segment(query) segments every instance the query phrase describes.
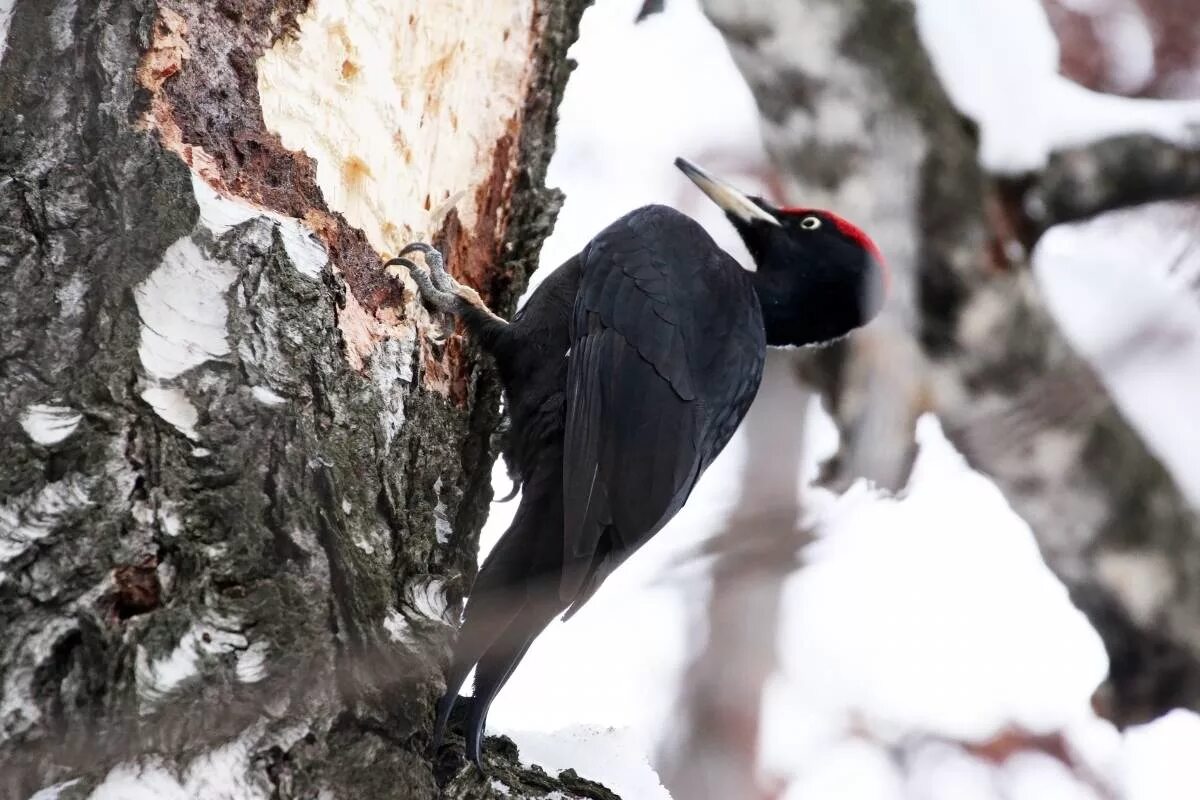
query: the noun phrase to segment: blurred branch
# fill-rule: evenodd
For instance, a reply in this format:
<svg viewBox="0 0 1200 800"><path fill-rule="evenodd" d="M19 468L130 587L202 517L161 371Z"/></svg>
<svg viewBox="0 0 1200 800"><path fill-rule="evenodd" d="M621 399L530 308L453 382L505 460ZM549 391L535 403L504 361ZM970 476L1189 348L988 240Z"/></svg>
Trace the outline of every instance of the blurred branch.
<svg viewBox="0 0 1200 800"><path fill-rule="evenodd" d="M749 457L741 472L739 501L726 524L703 546L704 554L713 557L711 585L705 620L692 647L694 655L683 677L678 701L680 722L672 733L661 775L673 797L701 800L767 800L775 795L777 787L764 786L759 774L759 739L765 686L778 664L777 644L783 582L797 568L799 553L808 535L797 528L800 511L797 493L804 430L803 421L808 395L796 382L792 354L770 353L761 390L741 430L747 438Z"/></svg>
<svg viewBox="0 0 1200 800"><path fill-rule="evenodd" d="M1085 146L1053 153L1043 171L1022 176L996 178L999 193L1016 220L1020 241L1028 251L1048 229L1056 225L1084 220L1108 211L1157 201L1200 197L1200 146L1185 147L1148 135L1131 135L1105 139Z"/></svg>
<svg viewBox="0 0 1200 800"><path fill-rule="evenodd" d="M1145 720L1178 706L1200 709L1200 521L1165 469L1118 410L1092 366L1074 351L1040 296L1028 270L1014 269L1006 243L1018 238L997 211L995 184L980 168L976 138L945 94L917 34L912 4L903 0L805 0L797 13L791 0L707 0L705 5L759 102L765 143L794 200L835 207L874 232L893 269L893 289L887 316L839 347L809 355L806 373L822 390L843 436L837 481L866 474L890 487L904 486L911 461L914 422L923 411L933 411L973 467L990 476L1036 535L1044 557L1104 639L1112 665L1099 707L1120 725ZM999 205L1019 213L1032 204L1042 226L1165 195L1178 196L1200 189L1200 156L1134 137L1057 155L1045 172ZM788 43L835 42L827 60L797 59ZM832 131L824 122L824 108L851 115Z"/></svg>

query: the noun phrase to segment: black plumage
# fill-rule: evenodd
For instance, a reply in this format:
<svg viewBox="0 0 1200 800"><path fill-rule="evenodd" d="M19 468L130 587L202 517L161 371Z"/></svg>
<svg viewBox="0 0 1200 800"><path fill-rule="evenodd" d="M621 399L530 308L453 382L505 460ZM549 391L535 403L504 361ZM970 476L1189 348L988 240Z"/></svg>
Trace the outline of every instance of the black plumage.
<svg viewBox="0 0 1200 800"><path fill-rule="evenodd" d="M435 747L470 668L476 667L474 692L467 710L467 755L478 764L488 707L532 642L558 613L575 613L617 567L668 522L685 503L698 478L728 442L747 411L760 382L767 343L800 345L840 336L869 319L878 308L885 276L877 251L860 231L829 212L778 209L739 193L683 161L677 164L725 210L757 260L758 272L745 272L693 219L662 205L642 207L613 222L541 284L510 324L493 315L470 289L458 285L444 272L439 254L424 245L412 245L392 261L408 265L424 298L434 307L461 315L469 331L496 359L511 421L510 460L524 492L514 521L482 566L466 606L435 728ZM402 256L415 249L424 252L429 269L421 269Z"/></svg>

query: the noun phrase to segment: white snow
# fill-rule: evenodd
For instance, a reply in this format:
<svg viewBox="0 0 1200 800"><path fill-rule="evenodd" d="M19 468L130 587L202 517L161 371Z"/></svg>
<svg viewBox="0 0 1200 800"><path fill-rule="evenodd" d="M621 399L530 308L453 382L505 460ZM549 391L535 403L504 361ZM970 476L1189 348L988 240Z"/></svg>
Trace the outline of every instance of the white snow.
<svg viewBox="0 0 1200 800"><path fill-rule="evenodd" d="M790 783L783 800L807 800L811 798L836 798L840 800L899 800L905 796L902 792L902 775L887 754L869 742L847 739L825 747L819 757L799 779ZM965 793L957 797L976 799L973 795ZM932 797L928 795L915 795L919 797Z"/></svg>
<svg viewBox="0 0 1200 800"><path fill-rule="evenodd" d="M1194 503L1200 503L1200 470L1195 469L1195 454L1200 451L1200 426L1194 425L1194 410L1200 402L1200 302L1192 287L1200 274L1200 248L1195 248L1196 210L1181 204L1160 204L1110 213L1085 222L1055 227L1044 236L1033 253L1036 275L1049 304L1070 339L1095 364L1125 415L1136 425Z"/></svg>
<svg viewBox="0 0 1200 800"><path fill-rule="evenodd" d="M505 732L518 739L522 763L540 765L552 776L565 769L573 769L584 778L605 773L604 784L621 797L633 800L669 800L669 796L644 753L644 743L628 730L587 725L580 725L548 732Z"/></svg>
<svg viewBox="0 0 1200 800"><path fill-rule="evenodd" d="M788 580L783 603L790 610L780 631L781 670L793 695L785 702L765 703L768 751L787 737L788 709L798 706L822 708L833 715L853 715L883 734L920 730L955 740L984 740L1009 723L1036 732L1053 731L1090 712L1089 698L1106 673L1107 659L1098 636L1069 600L1064 589L1043 564L1031 533L990 481L968 469L930 416L918 425L919 456L903 500L883 499L859 484L839 499L815 490L809 504L823 523L820 539L806 551L806 567ZM1020 575L1019 592L1012 581Z"/></svg>
<svg viewBox="0 0 1200 800"><path fill-rule="evenodd" d="M1117 3L1105 13L1094 19L1097 35L1105 49L1116 56L1112 65L1111 76L1117 90L1123 93L1135 93L1154 77L1155 58L1154 49L1154 34L1145 11L1133 2Z"/></svg>
<svg viewBox="0 0 1200 800"><path fill-rule="evenodd" d="M1041 4L1036 0L916 0L919 30L946 90L957 106L981 126L981 163L997 172L1016 172L1035 169L1044 164L1051 151L1084 144L1100 138L1129 133L1151 133L1183 144L1200 142L1200 102L1166 101L1124 98L1090 91L1058 74L1058 45ZM1132 35L1128 29L1120 35L1127 39Z"/></svg>
<svg viewBox="0 0 1200 800"><path fill-rule="evenodd" d="M1152 723L1131 729L1126 735L1126 746L1120 763L1121 785L1125 796L1131 800L1194 800L1200 788L1200 761L1196 756L1200 751L1200 715L1181 710L1175 711Z"/></svg>
<svg viewBox="0 0 1200 800"><path fill-rule="evenodd" d="M49 404L34 404L27 407L20 417L20 424L28 436L36 443L42 445L52 445L63 441L73 433L82 419L82 415L72 407Z"/></svg>

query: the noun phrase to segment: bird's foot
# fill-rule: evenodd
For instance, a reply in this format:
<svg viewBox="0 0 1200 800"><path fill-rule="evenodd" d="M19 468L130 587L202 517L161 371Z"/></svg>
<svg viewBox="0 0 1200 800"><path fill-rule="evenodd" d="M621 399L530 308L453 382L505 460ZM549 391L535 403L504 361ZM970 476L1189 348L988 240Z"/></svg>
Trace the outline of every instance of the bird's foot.
<svg viewBox="0 0 1200 800"><path fill-rule="evenodd" d="M422 298L427 304L440 311L461 315L471 307L495 319L500 319L486 305L475 289L458 283L446 270L443 256L437 249L425 243L415 242L405 246L396 257L386 262L384 266L400 265L406 267L417 286ZM411 253L421 253L424 259L424 268L407 257Z"/></svg>

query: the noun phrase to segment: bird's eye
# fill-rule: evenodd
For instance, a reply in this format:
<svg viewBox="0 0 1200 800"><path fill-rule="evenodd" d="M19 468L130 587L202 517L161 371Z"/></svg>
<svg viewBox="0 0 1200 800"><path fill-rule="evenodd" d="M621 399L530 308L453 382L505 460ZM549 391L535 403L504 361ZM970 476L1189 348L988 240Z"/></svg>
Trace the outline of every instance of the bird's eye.
<svg viewBox="0 0 1200 800"><path fill-rule="evenodd" d="M818 217L812 216L807 216L800 221L800 226L806 230L815 230L821 227L822 222Z"/></svg>

